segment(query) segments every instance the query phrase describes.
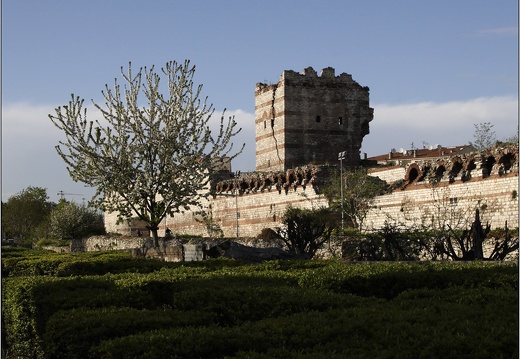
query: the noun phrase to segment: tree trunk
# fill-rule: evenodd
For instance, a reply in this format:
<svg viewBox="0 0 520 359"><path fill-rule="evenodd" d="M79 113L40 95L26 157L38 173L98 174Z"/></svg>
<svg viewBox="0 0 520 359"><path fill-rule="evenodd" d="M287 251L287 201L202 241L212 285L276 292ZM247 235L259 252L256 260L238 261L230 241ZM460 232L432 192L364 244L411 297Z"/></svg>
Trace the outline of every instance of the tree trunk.
<svg viewBox="0 0 520 359"><path fill-rule="evenodd" d="M159 229L157 225L152 225L148 226L148 228L150 231L151 232L154 244L154 248L159 248L159 242L158 229Z"/></svg>
<svg viewBox="0 0 520 359"><path fill-rule="evenodd" d="M479 211L480 210L476 209L475 220L472 226L471 232L473 239L473 246L475 255L475 259L484 259L483 252L483 243L486 237L489 232L488 228L484 229L481 222L480 217Z"/></svg>

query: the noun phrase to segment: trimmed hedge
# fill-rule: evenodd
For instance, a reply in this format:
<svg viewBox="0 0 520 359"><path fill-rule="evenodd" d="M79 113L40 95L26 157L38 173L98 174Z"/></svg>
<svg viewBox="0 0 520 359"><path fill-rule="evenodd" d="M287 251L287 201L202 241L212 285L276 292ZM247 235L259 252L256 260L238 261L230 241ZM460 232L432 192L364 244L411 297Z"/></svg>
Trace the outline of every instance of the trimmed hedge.
<svg viewBox="0 0 520 359"><path fill-rule="evenodd" d="M108 308L90 309L82 308L58 312L47 321L43 339L46 357L57 359L88 358L90 348L104 341L155 329L171 329L176 327L193 326L203 326L214 322L213 313L205 311L183 311L167 309L146 310L124 307L106 307Z"/></svg>
<svg viewBox="0 0 520 359"><path fill-rule="evenodd" d="M44 276L102 275L108 273L118 273L133 272L148 273L168 266L168 264L163 262L152 260L137 258L133 258L129 252L125 251L101 252L59 253L48 251L37 251L36 254L29 252L9 251L6 253L2 253L2 277L37 275Z"/></svg>
<svg viewBox="0 0 520 359"><path fill-rule="evenodd" d="M357 264L335 261L271 261L249 266L230 259L183 263L136 261L119 253L93 255L91 263L82 267L88 256L51 255L43 253L39 262L36 255L23 264L11 266L10 277L3 279L2 303L3 353L5 357L48 358L220 358L225 357L250 358L285 358L444 357L513 357L518 350L518 264L474 263L383 263ZM44 275L14 276L26 270L35 273L32 268L44 268L43 263L49 263ZM129 263L130 272L106 273L107 269L122 268Z"/></svg>
<svg viewBox="0 0 520 359"><path fill-rule="evenodd" d="M505 305L511 305L519 298L514 291L498 294L492 290L453 288L446 294L439 290L428 290L428 302L432 307L424 306L424 292L418 297L412 295L401 298L395 302L371 302L366 305L322 311L299 312L289 316L270 318L244 323L238 326L221 328L216 326L190 327L167 330L148 331L102 342L91 350L92 357L105 358L311 358L510 358L518 356L518 327L513 313L497 309L496 300L500 300ZM480 301L460 299L466 295L480 297ZM481 312L491 309L489 315Z"/></svg>

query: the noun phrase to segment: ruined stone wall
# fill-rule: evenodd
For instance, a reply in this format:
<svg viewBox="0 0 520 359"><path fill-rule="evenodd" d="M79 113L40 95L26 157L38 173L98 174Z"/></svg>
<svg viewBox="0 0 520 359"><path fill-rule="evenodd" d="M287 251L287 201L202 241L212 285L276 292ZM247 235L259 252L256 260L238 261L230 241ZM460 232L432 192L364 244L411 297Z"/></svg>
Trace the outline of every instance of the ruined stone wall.
<svg viewBox="0 0 520 359"><path fill-rule="evenodd" d="M469 228L474 218L475 209L479 208L482 223L489 223L492 228L504 228L506 221L509 228L518 228L518 145L504 148L499 147L479 153L478 152L435 161L420 161L407 164L403 169L405 173L403 186L389 194L377 197L374 206L365 219L364 226L368 230L381 228L386 221L407 226L432 225L432 217L435 225L448 222L453 228L464 229ZM372 171L370 174L385 180L396 178L390 175L385 177L385 172L394 173L393 168L388 170Z"/></svg>
<svg viewBox="0 0 520 359"><path fill-rule="evenodd" d="M81 239L74 239L71 241L70 252L87 252L94 251L117 250L140 248L153 245L151 238L141 237L135 237L123 235L121 236L102 235L98 236L93 236Z"/></svg>
<svg viewBox="0 0 520 359"><path fill-rule="evenodd" d="M278 83L274 85L257 84L255 92L256 156L256 171L284 170L310 163L319 164L335 164L338 160L338 152L347 151L346 165L359 163L359 153L363 137L369 133L369 123L373 117L373 109L369 107L369 92L367 87L362 87L346 73L336 76L333 68L323 69L320 77L310 66L300 74L293 71L284 71Z"/></svg>
<svg viewBox="0 0 520 359"><path fill-rule="evenodd" d="M399 166L393 167L387 167L379 169L373 169L368 171L369 175L375 176L380 178L388 183L392 183L400 180L404 180L406 174L406 170L404 166L403 167Z"/></svg>
<svg viewBox="0 0 520 359"><path fill-rule="evenodd" d="M377 198L373 208L368 214L365 220L364 225L367 230L382 228L385 222L399 223L409 227L416 225L431 225L433 215L435 223L443 222L448 223L454 228L465 229L469 228L474 217L476 207L480 209L482 223L490 223L492 228L504 228L506 220L509 228L518 228L518 199L515 194L518 189L518 174L505 177L499 177L482 179L475 179L465 183L455 183L451 184L443 183L435 187L424 184L417 184L404 190L398 190L386 195Z"/></svg>
<svg viewBox="0 0 520 359"><path fill-rule="evenodd" d="M235 196L230 193L225 196L221 193L205 205L207 211L222 230L224 237L237 237L237 208L238 210L238 237L256 237L265 228L272 228L279 227L281 218L288 205L299 208L314 208L328 205L327 201L323 195L318 194L313 186L303 186L299 185L278 190L274 187L269 190L246 193ZM200 235L205 237L210 236L206 226L200 222L201 217L190 212L178 214L173 218L167 218L160 230L167 227L177 234L185 234Z"/></svg>
<svg viewBox="0 0 520 359"><path fill-rule="evenodd" d="M265 228L275 228L280 226L281 217L289 205L298 208L316 208L328 206L328 201L320 192L320 188L325 182L333 168L326 166L304 166L285 171L245 174L239 177L220 181L214 190L215 196L207 200L203 200L200 207L192 207L183 213L177 213L172 217L168 216L161 224L158 232L159 236L165 236L165 231L167 227L175 234L183 234L207 237L219 237L219 232L209 230L204 221L204 217L210 220L221 230L224 237L232 238L237 237L237 211L239 215L238 222L238 237L255 237ZM134 220L129 223L116 224L117 215L113 213L105 213L105 226L108 233L120 233L126 235L135 234L136 230L132 225L140 225L141 222Z"/></svg>

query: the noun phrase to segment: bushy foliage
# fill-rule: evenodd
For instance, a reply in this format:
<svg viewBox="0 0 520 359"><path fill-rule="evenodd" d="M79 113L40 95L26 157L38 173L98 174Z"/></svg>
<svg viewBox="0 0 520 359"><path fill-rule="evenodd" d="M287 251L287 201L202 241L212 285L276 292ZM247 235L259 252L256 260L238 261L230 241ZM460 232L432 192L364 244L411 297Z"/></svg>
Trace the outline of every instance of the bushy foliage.
<svg viewBox="0 0 520 359"><path fill-rule="evenodd" d="M47 221L53 207L53 204L48 200L47 189L39 187L29 187L11 197L4 204L2 201L2 232L9 238L14 238L22 241L31 241L42 235L38 229L44 229L43 224Z"/></svg>
<svg viewBox="0 0 520 359"><path fill-rule="evenodd" d="M470 263L409 263L387 262L360 264L336 261L269 261L254 265L246 265L237 260L219 259L201 262L179 263L160 263L162 267L150 271L138 269L147 266L146 261L138 261L125 272L115 274L90 268L83 276L74 271L67 277L33 275L4 278L2 296L3 350L7 357L54 358L163 358L168 357L203 358L340 358L393 357L397 353L403 357L494 357L497 352L504 357L514 357L518 350L518 264ZM122 254L97 253L90 259L109 257L116 262L125 260ZM12 250L10 259L30 256L27 252ZM63 262L75 263L75 256L63 255Z"/></svg>
<svg viewBox="0 0 520 359"><path fill-rule="evenodd" d="M58 205L52 212L50 216L50 222L51 232L54 237L60 239L73 239L84 238L93 235L105 234L103 214L92 208L87 207L84 205L79 205L73 202L62 201Z"/></svg>
<svg viewBox="0 0 520 359"><path fill-rule="evenodd" d="M484 226L480 219L479 209L476 209L474 219L470 224L469 228L454 229L448 224L441 229L435 228L409 228L394 222L386 221L382 227L369 233L364 232L338 231L334 234L342 240L342 257L350 260L375 261L448 260L462 261L475 260L486 260L501 261L512 258L519 247L518 228L510 230L507 226L503 229L490 230L490 224Z"/></svg>
<svg viewBox="0 0 520 359"><path fill-rule="evenodd" d="M304 209L288 206L282 218L282 225L276 233L277 237L284 243L288 251L292 253L310 258L313 258L317 251L325 245L330 239L335 223L335 219L332 212L328 208L308 209Z"/></svg>

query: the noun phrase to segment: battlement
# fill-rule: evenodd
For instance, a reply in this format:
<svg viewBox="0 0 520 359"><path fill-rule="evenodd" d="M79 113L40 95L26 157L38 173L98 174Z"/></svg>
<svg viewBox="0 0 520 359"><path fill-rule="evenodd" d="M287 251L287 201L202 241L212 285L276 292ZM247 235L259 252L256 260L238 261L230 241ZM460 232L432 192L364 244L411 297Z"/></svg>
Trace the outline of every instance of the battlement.
<svg viewBox="0 0 520 359"><path fill-rule="evenodd" d="M345 165L356 165L360 160L359 152L363 137L369 133L369 123L373 118L373 109L369 107L369 88L360 86L347 72L336 76L334 67L323 68L320 75L311 67L307 67L301 73L291 70L284 70L277 84L257 83L255 93L256 157L256 171L278 171L308 164L325 165L337 163L338 153L346 152Z"/></svg>
<svg viewBox="0 0 520 359"><path fill-rule="evenodd" d="M335 74L335 70L333 67L329 67L322 69L320 75L312 67L308 67L299 72L292 70L284 70L281 75L277 84L273 84L257 83L256 86L255 93L272 90L279 86L279 84L288 81L293 85L309 83L313 82L325 85L332 83L338 85L356 85L368 91L368 87L363 87L353 79L351 74L343 73L337 76Z"/></svg>

